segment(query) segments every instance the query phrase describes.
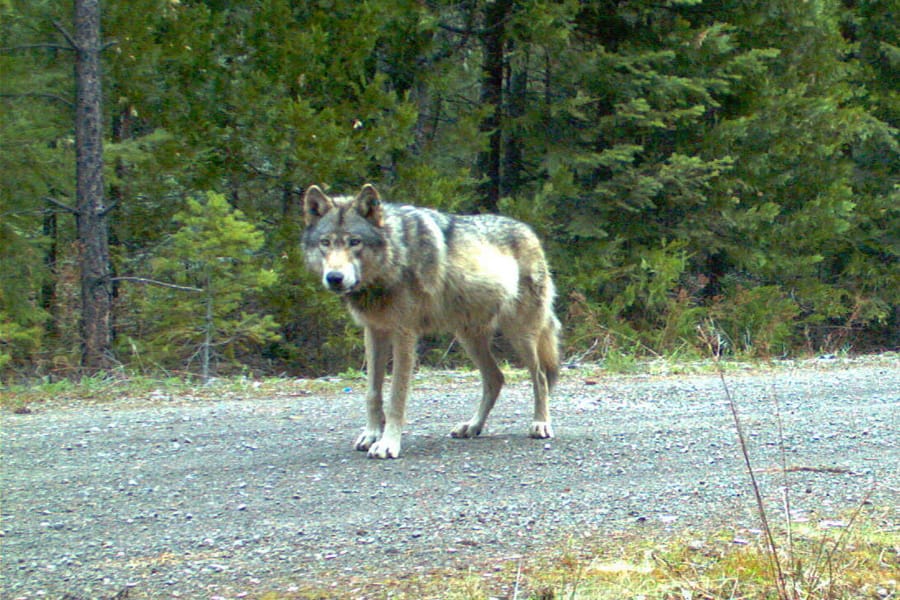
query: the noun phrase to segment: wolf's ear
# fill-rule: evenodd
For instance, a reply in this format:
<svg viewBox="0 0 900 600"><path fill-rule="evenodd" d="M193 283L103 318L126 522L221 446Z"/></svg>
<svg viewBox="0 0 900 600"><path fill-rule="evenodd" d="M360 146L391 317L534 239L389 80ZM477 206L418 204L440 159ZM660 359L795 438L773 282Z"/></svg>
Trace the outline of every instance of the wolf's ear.
<svg viewBox="0 0 900 600"><path fill-rule="evenodd" d="M329 197L316 185L311 185L306 191L303 198L303 211L307 226L313 225L330 210L335 206L333 200Z"/></svg>
<svg viewBox="0 0 900 600"><path fill-rule="evenodd" d="M355 200L355 206L360 215L361 215L377 227L383 227L383 211L380 196L374 185L366 183L362 188Z"/></svg>

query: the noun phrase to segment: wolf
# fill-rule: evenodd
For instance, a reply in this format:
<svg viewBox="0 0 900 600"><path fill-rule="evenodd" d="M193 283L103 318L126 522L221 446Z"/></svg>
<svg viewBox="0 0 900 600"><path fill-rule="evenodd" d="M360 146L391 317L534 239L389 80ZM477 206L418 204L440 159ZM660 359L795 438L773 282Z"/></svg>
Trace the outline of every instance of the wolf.
<svg viewBox="0 0 900 600"><path fill-rule="evenodd" d="M364 328L367 375L367 422L354 447L372 458L398 458L417 341L424 332L453 332L479 370L482 378L482 395L474 416L451 429L452 438L473 438L481 433L505 381L490 348L496 331L501 331L529 370L534 398L534 412L529 436L542 439L552 437L548 400L559 373L559 322L553 311L555 289L542 246L534 231L520 221L497 215L455 216L427 208L383 202L374 185L366 183L356 196L328 196L319 186L311 185L302 197L305 226L301 241L307 267L321 278L323 286L341 297L355 321ZM385 408L382 391L388 359L393 359L389 404Z"/></svg>

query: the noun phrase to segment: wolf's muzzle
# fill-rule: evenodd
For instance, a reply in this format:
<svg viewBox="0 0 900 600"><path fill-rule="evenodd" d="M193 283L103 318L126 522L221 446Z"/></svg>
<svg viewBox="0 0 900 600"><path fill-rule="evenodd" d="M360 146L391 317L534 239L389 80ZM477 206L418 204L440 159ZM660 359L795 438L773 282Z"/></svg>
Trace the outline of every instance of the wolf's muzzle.
<svg viewBox="0 0 900 600"><path fill-rule="evenodd" d="M325 276L325 283L330 290L336 292L341 292L345 291L344 286L344 274L339 271L330 271Z"/></svg>

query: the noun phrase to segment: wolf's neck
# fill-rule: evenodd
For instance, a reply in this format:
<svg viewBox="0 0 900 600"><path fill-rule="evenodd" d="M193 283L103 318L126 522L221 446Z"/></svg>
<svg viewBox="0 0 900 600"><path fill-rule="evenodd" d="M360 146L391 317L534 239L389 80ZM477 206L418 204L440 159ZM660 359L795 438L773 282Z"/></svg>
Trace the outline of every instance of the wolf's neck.
<svg viewBox="0 0 900 600"><path fill-rule="evenodd" d="M349 304L357 310L364 313L381 309L385 307L390 301L392 294L388 288L383 285L377 284L364 287L343 296Z"/></svg>

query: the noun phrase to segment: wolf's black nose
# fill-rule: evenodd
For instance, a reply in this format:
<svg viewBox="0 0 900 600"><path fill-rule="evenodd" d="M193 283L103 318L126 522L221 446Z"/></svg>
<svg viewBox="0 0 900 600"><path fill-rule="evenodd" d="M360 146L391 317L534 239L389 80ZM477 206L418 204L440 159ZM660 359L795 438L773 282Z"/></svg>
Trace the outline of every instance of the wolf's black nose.
<svg viewBox="0 0 900 600"><path fill-rule="evenodd" d="M341 289L344 279L344 275L337 271L333 271L327 273L325 277L326 282L328 286L332 289Z"/></svg>

